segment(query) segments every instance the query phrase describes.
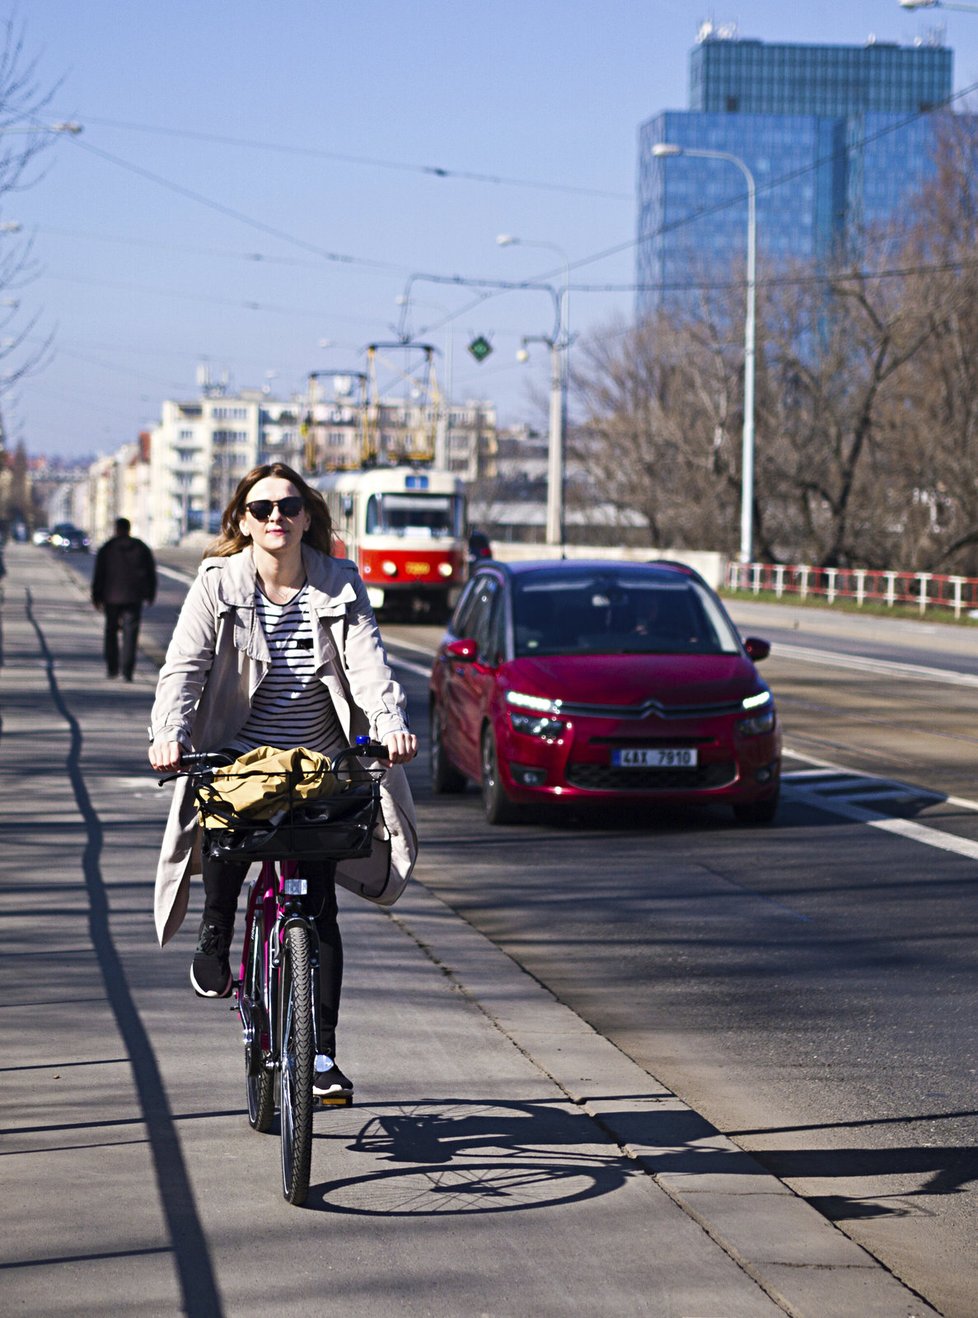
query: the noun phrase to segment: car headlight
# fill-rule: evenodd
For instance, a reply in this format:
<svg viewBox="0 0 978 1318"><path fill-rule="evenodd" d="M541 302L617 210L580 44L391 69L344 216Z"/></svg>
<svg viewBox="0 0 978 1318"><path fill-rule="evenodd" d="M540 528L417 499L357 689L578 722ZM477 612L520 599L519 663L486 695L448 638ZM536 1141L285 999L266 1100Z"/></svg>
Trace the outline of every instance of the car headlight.
<svg viewBox="0 0 978 1318"><path fill-rule="evenodd" d="M750 718L738 721L737 729L740 734L746 736L753 736L767 734L774 730L776 718L774 707L773 706Z"/></svg>
<svg viewBox="0 0 978 1318"><path fill-rule="evenodd" d="M561 700L545 698L513 691L506 691L506 700L509 705L545 714L560 714L562 706Z"/></svg>
<svg viewBox="0 0 978 1318"><path fill-rule="evenodd" d="M382 573L390 577L394 577L397 573L397 564L391 560L383 560L381 564Z"/></svg>
<svg viewBox="0 0 978 1318"><path fill-rule="evenodd" d="M772 696L770 691L765 689L751 696L745 697L742 701L742 708L745 710L755 709L768 704L772 701Z"/></svg>
<svg viewBox="0 0 978 1318"><path fill-rule="evenodd" d="M447 561L442 561L438 566L439 575L445 578L450 578L453 574L453 567L451 563Z"/></svg>
<svg viewBox="0 0 978 1318"><path fill-rule="evenodd" d="M532 736L550 739L556 739L562 736L565 730L565 725L560 720L544 716L518 712L510 710L510 718L514 731Z"/></svg>

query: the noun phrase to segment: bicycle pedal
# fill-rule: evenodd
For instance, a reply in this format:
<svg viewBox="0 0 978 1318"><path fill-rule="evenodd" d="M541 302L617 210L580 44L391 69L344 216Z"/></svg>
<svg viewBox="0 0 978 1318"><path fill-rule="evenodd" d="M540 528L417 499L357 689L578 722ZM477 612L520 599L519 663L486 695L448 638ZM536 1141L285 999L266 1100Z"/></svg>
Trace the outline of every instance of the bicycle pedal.
<svg viewBox="0 0 978 1318"><path fill-rule="evenodd" d="M336 1095L314 1096L319 1106L326 1107L347 1107L352 1106L352 1095Z"/></svg>

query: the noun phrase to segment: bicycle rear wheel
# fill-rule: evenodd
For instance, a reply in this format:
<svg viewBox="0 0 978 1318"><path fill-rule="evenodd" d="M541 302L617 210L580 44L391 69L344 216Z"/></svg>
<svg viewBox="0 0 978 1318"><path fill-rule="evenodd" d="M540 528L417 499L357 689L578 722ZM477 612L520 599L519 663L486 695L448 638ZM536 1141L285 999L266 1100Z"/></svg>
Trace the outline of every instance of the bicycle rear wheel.
<svg viewBox="0 0 978 1318"><path fill-rule="evenodd" d="M265 1133L270 1130L274 1117L274 1072L267 1068L267 1056L264 1045L268 1043L268 1022L265 1008L264 927L263 913L259 902L254 914L246 956L244 981L240 989L239 1004L245 1043L245 1078L249 1124L258 1132Z"/></svg>
<svg viewBox="0 0 978 1318"><path fill-rule="evenodd" d="M298 923L286 925L283 943L281 971L281 1033L280 1111L283 1194L288 1202L298 1205L304 1203L308 1190L311 1164L314 1062L314 997L310 928Z"/></svg>

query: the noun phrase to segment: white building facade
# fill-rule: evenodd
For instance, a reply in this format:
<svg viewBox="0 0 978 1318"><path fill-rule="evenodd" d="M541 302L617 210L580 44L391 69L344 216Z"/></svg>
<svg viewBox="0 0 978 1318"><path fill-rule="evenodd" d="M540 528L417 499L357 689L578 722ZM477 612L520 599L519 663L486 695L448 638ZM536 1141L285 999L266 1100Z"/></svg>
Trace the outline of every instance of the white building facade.
<svg viewBox="0 0 978 1318"><path fill-rule="evenodd" d="M191 533L217 534L223 510L241 478L258 463L282 461L302 472L357 468L361 464L371 427L365 428L363 410L345 399L276 401L260 390L229 391L227 384L212 385L205 377L201 382L201 396L192 401L164 401L160 421L150 434L147 542L155 546L176 545ZM430 434L436 463L469 481L496 475L496 409L486 401L461 404L443 404L437 417L421 416L421 409L404 404L382 403L371 409L373 440L380 461L393 460L416 433Z"/></svg>
<svg viewBox="0 0 978 1318"><path fill-rule="evenodd" d="M151 543L157 546L178 544L190 531L217 532L222 511L241 478L259 461L262 413L261 397L230 396L220 387L205 389L203 398L190 402L164 401L159 425L151 432Z"/></svg>

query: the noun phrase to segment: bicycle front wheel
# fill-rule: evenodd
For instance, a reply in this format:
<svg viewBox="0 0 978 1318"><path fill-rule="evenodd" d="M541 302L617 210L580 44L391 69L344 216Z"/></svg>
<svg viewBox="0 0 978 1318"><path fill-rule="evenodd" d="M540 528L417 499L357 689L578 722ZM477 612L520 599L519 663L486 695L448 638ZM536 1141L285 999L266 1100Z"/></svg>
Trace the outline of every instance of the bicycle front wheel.
<svg viewBox="0 0 978 1318"><path fill-rule="evenodd" d="M270 1130L274 1116L274 1072L267 1067L268 1023L265 1007L265 949L263 913L259 904L254 914L246 956L244 981L240 988L239 1007L244 1035L245 1053L245 1079L249 1124L258 1132L265 1133Z"/></svg>
<svg viewBox="0 0 978 1318"><path fill-rule="evenodd" d="M281 1034L280 1111L283 1194L288 1202L298 1205L304 1203L308 1190L311 1164L314 1062L314 997L310 928L296 922L286 926L283 943L281 969Z"/></svg>

